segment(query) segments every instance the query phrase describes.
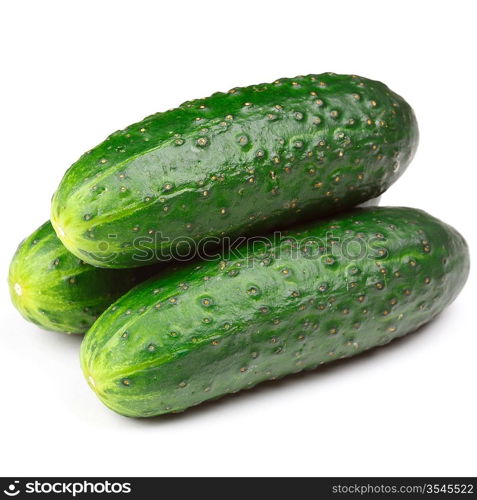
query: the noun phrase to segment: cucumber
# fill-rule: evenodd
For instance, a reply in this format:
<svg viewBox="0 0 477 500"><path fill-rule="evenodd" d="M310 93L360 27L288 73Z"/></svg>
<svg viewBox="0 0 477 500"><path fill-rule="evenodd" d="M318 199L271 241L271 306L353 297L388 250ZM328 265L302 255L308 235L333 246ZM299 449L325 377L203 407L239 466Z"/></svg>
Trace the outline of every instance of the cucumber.
<svg viewBox="0 0 477 500"><path fill-rule="evenodd" d="M466 281L469 269L469 257L466 242L456 230L422 211L409 208L361 208L268 238L258 238L220 258L165 271L130 291L104 312L84 338L81 349L81 365L90 386L110 409L127 416L144 417L180 411L204 401L323 364L338 359L349 357L407 334L427 322L452 302Z"/></svg>
<svg viewBox="0 0 477 500"><path fill-rule="evenodd" d="M157 271L158 267L125 270L103 269L92 267L68 252L57 237L50 223L46 222L20 244L11 262L9 272L9 288L13 304L26 319L45 329L70 333L85 333L101 313L125 292Z"/></svg>
<svg viewBox="0 0 477 500"><path fill-rule="evenodd" d="M266 230L333 213L359 204L384 192L403 172L413 156L418 140L417 124L411 107L383 83L360 77L327 73L278 80L273 83L233 89L226 93L216 93L207 98L186 102L178 108L156 114L111 135L102 143L82 156L66 173L53 197L51 219L58 236L70 251L90 264L105 267L135 267L186 254L191 245L208 238L215 239L226 235L263 234Z"/></svg>

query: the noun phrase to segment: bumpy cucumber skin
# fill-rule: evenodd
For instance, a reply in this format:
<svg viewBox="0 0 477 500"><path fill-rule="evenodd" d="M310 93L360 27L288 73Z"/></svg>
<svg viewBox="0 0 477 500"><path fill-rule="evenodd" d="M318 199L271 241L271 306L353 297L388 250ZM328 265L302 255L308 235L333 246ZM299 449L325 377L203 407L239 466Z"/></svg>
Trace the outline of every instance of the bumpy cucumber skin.
<svg viewBox="0 0 477 500"><path fill-rule="evenodd" d="M213 398L254 386L263 381L314 368L324 363L354 355L407 334L427 322L452 302L466 281L469 269L468 248L462 236L449 226L420 210L388 207L361 209L291 231L269 245L256 243L254 248L242 248L225 258L167 271L137 287L120 299L101 316L83 340L81 351L82 368L91 387L109 408L125 416L144 417L179 411Z"/></svg>
<svg viewBox="0 0 477 500"><path fill-rule="evenodd" d="M382 83L360 77L328 73L280 79L273 83L233 89L227 93L217 93L207 98L186 102L178 108L156 114L111 135L102 143L81 157L66 173L53 199L51 219L57 233L69 250L90 264L106 267L137 267L164 258L188 247L190 240L241 234L262 234L267 230L349 208L381 194L402 174L413 156L418 140L417 124L411 106Z"/></svg>
<svg viewBox="0 0 477 500"><path fill-rule="evenodd" d="M11 262L8 277L10 294L13 303L23 317L45 329L69 333L85 333L103 311L124 293L156 272L158 267L124 270L105 269L95 268L85 263L69 252L57 237L50 223L46 222L20 244Z"/></svg>

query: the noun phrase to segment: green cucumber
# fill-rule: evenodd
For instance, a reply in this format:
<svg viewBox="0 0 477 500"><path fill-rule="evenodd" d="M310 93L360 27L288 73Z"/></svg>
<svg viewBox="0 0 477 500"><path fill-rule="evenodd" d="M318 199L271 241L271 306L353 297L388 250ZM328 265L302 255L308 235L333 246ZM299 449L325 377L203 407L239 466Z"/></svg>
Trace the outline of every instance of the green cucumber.
<svg viewBox="0 0 477 500"><path fill-rule="evenodd" d="M45 329L70 333L85 333L103 311L125 292L157 271L158 267L125 270L103 269L93 267L74 256L63 245L57 237L50 223L46 222L20 244L11 262L9 272L9 288L13 304L26 319Z"/></svg>
<svg viewBox="0 0 477 500"><path fill-rule="evenodd" d="M102 143L85 154L67 171L53 198L51 219L58 236L70 251L90 264L105 267L136 267L183 253L193 244L206 238L219 238L225 235L262 234L267 230L350 208L383 192L402 174L413 156L418 141L418 129L412 108L383 83L360 77L327 73L278 80L273 83L233 89L226 93L216 93L207 98L187 102L175 109L156 114L111 135Z"/></svg>
<svg viewBox="0 0 477 500"><path fill-rule="evenodd" d="M108 407L125 416L144 417L179 411L213 398L254 386L263 381L278 378L338 359L349 357L407 334L427 322L452 302L466 281L469 269L469 257L466 242L456 230L418 209L385 207L359 209L267 239L259 239L221 258L166 271L138 286L121 298L100 317L83 340L81 351L82 369L91 387Z"/></svg>

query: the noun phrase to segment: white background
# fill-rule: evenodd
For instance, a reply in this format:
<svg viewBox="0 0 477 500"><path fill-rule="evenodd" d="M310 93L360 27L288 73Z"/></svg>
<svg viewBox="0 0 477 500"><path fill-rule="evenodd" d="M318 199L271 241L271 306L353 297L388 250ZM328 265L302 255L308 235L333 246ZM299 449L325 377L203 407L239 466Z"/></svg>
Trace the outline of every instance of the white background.
<svg viewBox="0 0 477 500"><path fill-rule="evenodd" d="M0 315L0 475L335 475L476 475L476 381L477 367L476 277L472 274L462 294L438 319L418 333L353 360L205 405L177 416L141 421L121 417L104 408L84 381L78 362L79 337L46 332L24 321L10 304L6 282L8 264L19 241L48 218L50 198L67 166L110 133L150 114L217 91L302 74L329 71L358 74L383 81L413 104L422 132L418 154L405 175L384 195L382 204L417 206L452 224L465 235L476 257L476 188L477 94L475 1L402 1L208 1L18 1L1 3L0 22L1 260Z"/></svg>

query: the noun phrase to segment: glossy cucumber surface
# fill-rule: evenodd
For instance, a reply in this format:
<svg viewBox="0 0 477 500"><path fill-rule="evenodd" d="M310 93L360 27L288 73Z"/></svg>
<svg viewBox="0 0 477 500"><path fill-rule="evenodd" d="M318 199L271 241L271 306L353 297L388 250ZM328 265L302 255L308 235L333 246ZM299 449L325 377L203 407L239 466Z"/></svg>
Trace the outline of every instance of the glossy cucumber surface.
<svg viewBox="0 0 477 500"><path fill-rule="evenodd" d="M186 102L176 109L156 114L111 135L102 143L85 154L67 171L53 198L51 219L58 236L72 253L93 265L113 268L142 266L178 253L204 239L243 234L262 234L268 230L347 209L381 194L403 173L414 154L418 139L418 131L414 113L408 103L382 83L357 76L326 73L281 79L272 83L232 89L227 93L216 93L206 98Z"/></svg>
<svg viewBox="0 0 477 500"><path fill-rule="evenodd" d="M359 209L250 243L218 259L167 270L133 289L103 313L85 337L81 350L81 365L90 386L107 406L122 415L144 417L179 411L213 398L254 386L258 383L355 355L413 331L431 319L452 302L466 281L469 269L469 256L466 242L455 229L422 211L409 208L384 207Z"/></svg>
<svg viewBox="0 0 477 500"><path fill-rule="evenodd" d="M12 302L23 317L45 329L70 333L85 333L101 313L125 292L157 271L157 267L125 270L104 269L92 267L69 252L57 237L50 223L46 222L20 244L11 262L9 272L9 288Z"/></svg>

